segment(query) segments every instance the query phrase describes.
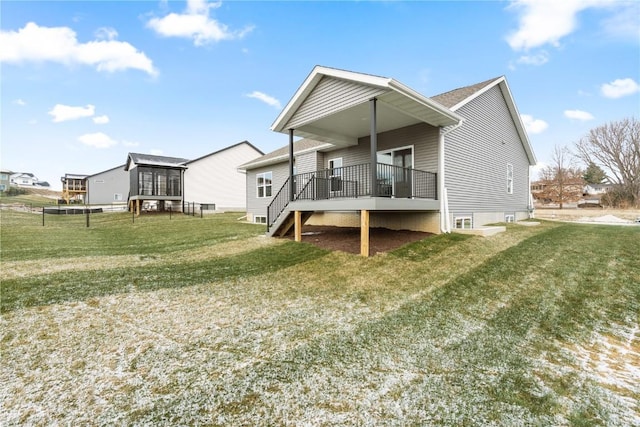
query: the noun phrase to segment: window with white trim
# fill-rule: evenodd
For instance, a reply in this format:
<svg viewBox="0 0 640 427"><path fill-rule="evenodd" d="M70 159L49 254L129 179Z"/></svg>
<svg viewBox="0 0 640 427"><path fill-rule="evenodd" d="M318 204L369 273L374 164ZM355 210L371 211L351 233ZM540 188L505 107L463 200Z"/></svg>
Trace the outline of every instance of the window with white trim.
<svg viewBox="0 0 640 427"><path fill-rule="evenodd" d="M515 215L511 214L506 214L505 217L505 222L507 223L511 223L515 222Z"/></svg>
<svg viewBox="0 0 640 427"><path fill-rule="evenodd" d="M117 201L122 201L123 199L123 195L120 193L114 193L114 199L112 200Z"/></svg>
<svg viewBox="0 0 640 427"><path fill-rule="evenodd" d="M455 216L453 222L455 230L456 229L469 229L473 228L473 224L472 217L470 216Z"/></svg>
<svg viewBox="0 0 640 427"><path fill-rule="evenodd" d="M261 224L266 224L267 220L266 216L255 215L253 219L254 219L254 223Z"/></svg>
<svg viewBox="0 0 640 427"><path fill-rule="evenodd" d="M507 193L509 194L513 194L513 165L511 164L507 164Z"/></svg>
<svg viewBox="0 0 640 427"><path fill-rule="evenodd" d="M272 197L272 173L270 170L269 172L259 173L256 175L257 197L260 198Z"/></svg>

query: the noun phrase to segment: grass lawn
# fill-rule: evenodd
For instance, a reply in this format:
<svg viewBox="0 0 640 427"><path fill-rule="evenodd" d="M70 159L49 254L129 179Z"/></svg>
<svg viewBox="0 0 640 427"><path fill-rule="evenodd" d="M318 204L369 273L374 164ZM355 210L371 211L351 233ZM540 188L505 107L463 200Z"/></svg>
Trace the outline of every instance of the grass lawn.
<svg viewBox="0 0 640 427"><path fill-rule="evenodd" d="M185 216L143 216L133 224L127 214L92 215L90 228L83 227L84 218L60 217L43 226L35 215L2 211L1 242L2 272L1 305L0 425L343 425L538 425L613 426L640 425L640 227L583 225L544 222L535 228L508 224L506 233L486 238L452 234L436 236L372 258L322 250L310 245L262 237L263 227L236 221L238 214L211 215L202 219Z"/></svg>

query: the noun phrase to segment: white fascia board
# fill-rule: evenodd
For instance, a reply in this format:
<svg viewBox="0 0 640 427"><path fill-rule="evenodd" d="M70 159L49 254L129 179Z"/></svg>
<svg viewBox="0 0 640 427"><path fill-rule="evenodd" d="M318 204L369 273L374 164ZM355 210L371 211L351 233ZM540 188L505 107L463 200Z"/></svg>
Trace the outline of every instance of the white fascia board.
<svg viewBox="0 0 640 427"><path fill-rule="evenodd" d="M419 93L405 85L391 78L389 82L389 87L402 95L428 107L434 110L451 121L448 125L461 123L460 122L464 119L452 110L454 109L448 109L442 105L435 101Z"/></svg>
<svg viewBox="0 0 640 427"><path fill-rule="evenodd" d="M500 85L506 95L505 98L513 120L521 139L530 164L532 166L536 165L537 161L529 139L520 115L511 93L510 89L507 82L504 77L500 79Z"/></svg>
<svg viewBox="0 0 640 427"><path fill-rule="evenodd" d="M500 83L507 81L504 76L502 76L492 82L492 83L488 84L483 88L473 93L473 94L461 101L457 104L450 108L451 111L455 111L481 95Z"/></svg>

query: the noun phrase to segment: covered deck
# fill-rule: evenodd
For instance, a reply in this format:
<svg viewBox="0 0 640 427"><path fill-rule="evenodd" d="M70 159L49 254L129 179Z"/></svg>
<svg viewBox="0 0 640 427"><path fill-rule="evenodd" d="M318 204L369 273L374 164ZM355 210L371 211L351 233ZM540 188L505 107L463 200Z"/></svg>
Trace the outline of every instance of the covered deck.
<svg viewBox="0 0 640 427"><path fill-rule="evenodd" d="M289 177L269 205L267 214L268 234L274 235L277 230L293 228L298 241L303 222L315 212L324 211L361 211L361 254L368 257L369 211L439 211L440 207L444 170L444 140L441 135L438 151L438 171L433 172L414 169L411 163L396 163L392 156L389 162L381 162L378 146L378 134L422 123L438 128L461 124L462 117L393 79L317 66L311 73L273 124L271 130L289 134ZM355 147L364 137L369 141L369 162L331 168L294 175L294 139L298 136L330 144L337 148Z"/></svg>

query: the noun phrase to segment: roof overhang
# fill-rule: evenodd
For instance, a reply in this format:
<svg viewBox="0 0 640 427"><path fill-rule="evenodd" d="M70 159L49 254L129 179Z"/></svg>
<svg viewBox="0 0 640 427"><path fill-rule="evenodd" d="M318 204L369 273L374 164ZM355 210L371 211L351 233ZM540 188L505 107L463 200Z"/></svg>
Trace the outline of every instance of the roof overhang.
<svg viewBox="0 0 640 427"><path fill-rule="evenodd" d="M289 123L299 109L324 77L339 79L376 89L377 96L376 131L379 133L423 122L438 127L457 124L462 121L462 117L436 102L422 95L394 79L318 66L316 66L300 87L272 125L271 130L282 133L289 133ZM295 135L341 146L356 145L359 138L369 136L371 132L371 109L369 99L362 102L342 108L338 106L297 125L294 130Z"/></svg>

